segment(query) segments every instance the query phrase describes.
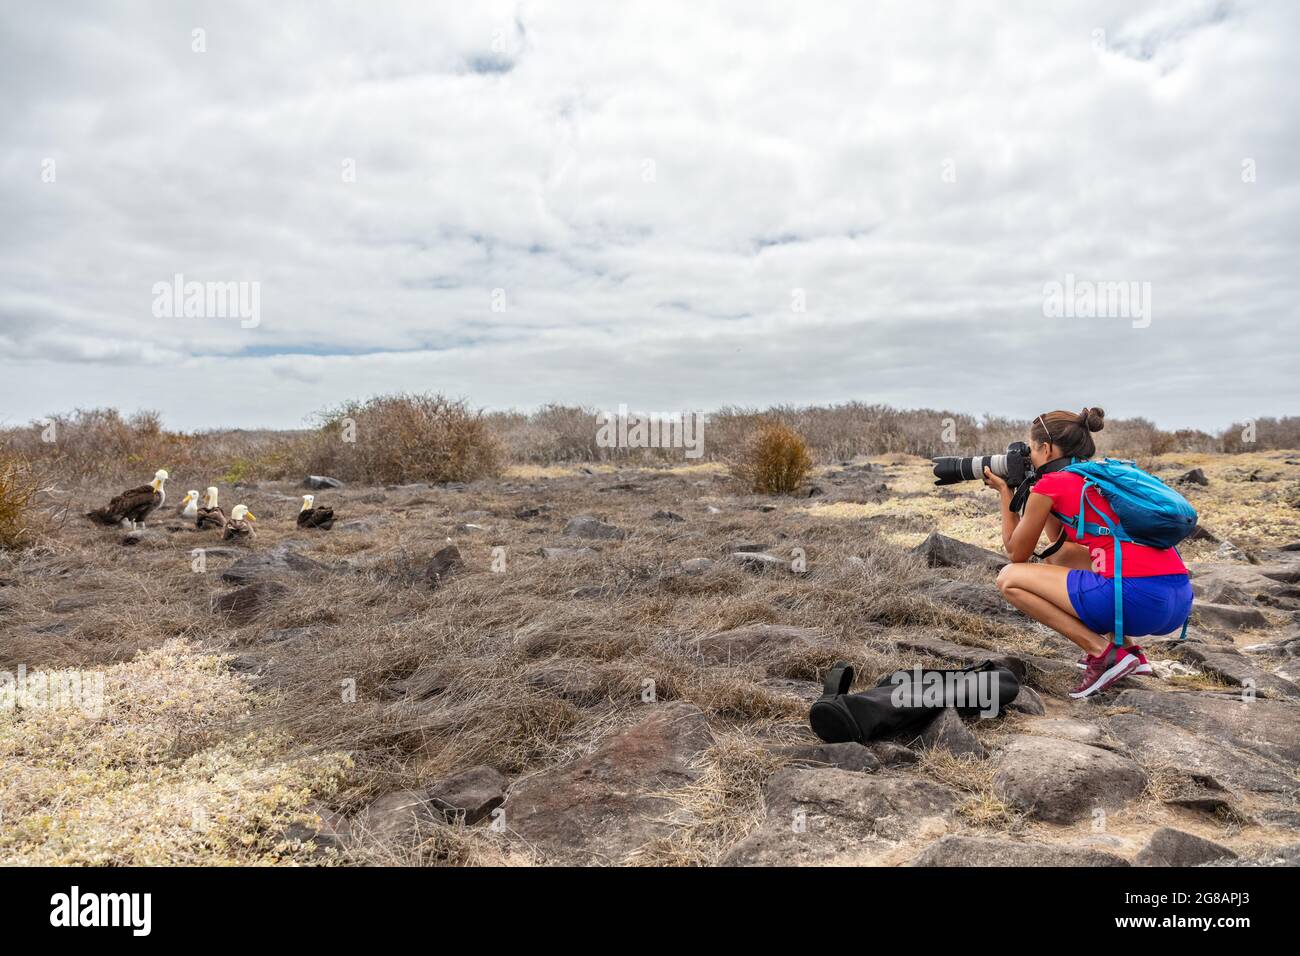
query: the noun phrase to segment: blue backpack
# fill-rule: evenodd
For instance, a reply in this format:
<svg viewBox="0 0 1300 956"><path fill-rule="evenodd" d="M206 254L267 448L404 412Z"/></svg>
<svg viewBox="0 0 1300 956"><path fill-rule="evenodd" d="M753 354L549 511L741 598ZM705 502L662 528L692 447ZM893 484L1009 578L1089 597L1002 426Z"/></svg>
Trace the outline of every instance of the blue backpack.
<svg viewBox="0 0 1300 956"><path fill-rule="evenodd" d="M1183 496L1155 477L1136 467L1134 462L1108 458L1101 461L1075 461L1061 470L1079 475L1083 480L1078 517L1067 517L1052 511L1062 524L1075 529L1076 540L1084 535L1113 537L1115 541L1115 645L1123 644L1122 565L1122 541L1160 549L1173 548L1193 532L1198 522L1197 513ZM1118 524L1094 506L1091 510L1104 524L1086 521L1086 491L1096 487L1118 519ZM1189 622L1184 622L1180 639L1185 638Z"/></svg>

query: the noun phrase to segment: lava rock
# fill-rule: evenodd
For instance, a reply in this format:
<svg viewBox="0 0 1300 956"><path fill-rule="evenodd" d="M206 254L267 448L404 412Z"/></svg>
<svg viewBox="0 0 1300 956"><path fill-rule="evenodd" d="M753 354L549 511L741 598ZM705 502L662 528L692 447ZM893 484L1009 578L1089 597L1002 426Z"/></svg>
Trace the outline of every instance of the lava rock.
<svg viewBox="0 0 1300 956"><path fill-rule="evenodd" d="M614 540L619 540L626 537L626 532L612 525L603 522L590 515L581 515L573 518L568 522L562 532L565 536L591 539Z"/></svg>
<svg viewBox="0 0 1300 956"><path fill-rule="evenodd" d="M480 765L458 773L429 787L427 791L429 802L434 809L440 811L448 820L461 820L467 825L471 825L483 819L504 802L508 780L493 768Z"/></svg>
<svg viewBox="0 0 1300 956"><path fill-rule="evenodd" d="M235 562L221 574L222 581L231 584L248 584L256 581L288 574L309 574L325 572L329 570L326 566L297 553L290 548L280 545L267 551L248 554Z"/></svg>
<svg viewBox="0 0 1300 956"><path fill-rule="evenodd" d="M893 741L877 741L869 744L869 748L883 766L898 766L916 763L920 760L920 755L912 749Z"/></svg>
<svg viewBox="0 0 1300 956"><path fill-rule="evenodd" d="M881 763L868 747L854 742L831 744L817 744L795 745L777 748L773 752L788 759L795 766L831 767L842 770L867 773L880 769Z"/></svg>
<svg viewBox="0 0 1300 956"><path fill-rule="evenodd" d="M680 565L681 571L685 574L693 576L701 575L707 571L713 566L713 562L709 559L701 557L683 560Z"/></svg>
<svg viewBox="0 0 1300 956"><path fill-rule="evenodd" d="M744 570L755 573L761 573L765 571L790 569L790 562L770 554L759 552L744 552L738 551L729 555L729 560Z"/></svg>
<svg viewBox="0 0 1300 956"><path fill-rule="evenodd" d="M1088 866L1122 867L1131 865L1121 857L1090 848L1023 842L1006 839L949 835L928 846L909 865L916 867L1026 867Z"/></svg>
<svg viewBox="0 0 1300 956"><path fill-rule="evenodd" d="M924 559L930 567L974 567L997 570L1009 563L1009 558L941 534L937 531L931 533L922 543L912 549L911 553Z"/></svg>
<svg viewBox="0 0 1300 956"><path fill-rule="evenodd" d="M1135 863L1140 866L1195 866L1218 860L1236 858L1237 854L1228 848L1192 834L1169 827L1162 827L1154 832L1135 859Z"/></svg>
<svg viewBox="0 0 1300 956"><path fill-rule="evenodd" d="M1262 697L1277 699L1300 700L1300 687L1260 667L1242 654L1229 650L1219 650L1191 644L1184 644L1175 648L1175 652L1181 661L1194 664L1203 671L1216 676L1228 684L1254 687L1257 694Z"/></svg>
<svg viewBox="0 0 1300 956"><path fill-rule="evenodd" d="M1192 625L1216 629L1230 633L1242 630L1264 628L1268 626L1268 620L1260 609L1196 601L1193 606Z"/></svg>
<svg viewBox="0 0 1300 956"><path fill-rule="evenodd" d="M1116 808L1139 796L1146 786L1146 776L1138 765L1128 758L1092 746L1052 737L1024 736L1013 739L1003 748L993 785L996 793L1009 804L1035 819L1057 823L1071 823L1082 819L1098 808Z"/></svg>
<svg viewBox="0 0 1300 956"><path fill-rule="evenodd" d="M385 794L374 801L352 818L349 825L350 834L363 841L393 844L410 844L421 833L430 830L439 820L427 793L421 790L406 790Z"/></svg>
<svg viewBox="0 0 1300 956"><path fill-rule="evenodd" d="M1034 716L1045 716L1046 708L1041 696L1032 688L1021 684L1016 698L1007 705L1007 709Z"/></svg>
<svg viewBox="0 0 1300 956"><path fill-rule="evenodd" d="M664 793L687 785L699 777L695 759L714 742L704 715L699 709L682 701L649 705L650 714L638 723L601 742L591 754L527 778L515 785L504 807L507 829L551 862L570 864L617 863L625 861L638 847L674 832L681 808Z"/></svg>
<svg viewBox="0 0 1300 956"><path fill-rule="evenodd" d="M750 664L777 665L802 652L833 646L834 640L819 629L757 623L699 638L694 646L703 661L713 664Z"/></svg>
<svg viewBox="0 0 1300 956"><path fill-rule="evenodd" d="M959 801L956 793L946 786L914 776L889 776L834 769L810 769L786 768L773 775L766 788L766 815L762 825L734 847L723 860L724 865L751 866L780 866L847 863L867 864L881 860L901 843L934 826L946 827Z"/></svg>
<svg viewBox="0 0 1300 956"><path fill-rule="evenodd" d="M918 739L919 746L924 750L936 749L945 750L956 756L971 756L982 759L987 755L986 751L972 732L965 724L954 708L945 708L929 723Z"/></svg>
<svg viewBox="0 0 1300 956"><path fill-rule="evenodd" d="M549 692L558 697L580 703L589 703L602 697L603 683L600 672L595 668L582 662L558 658L531 664L524 672L524 681L527 686Z"/></svg>
<svg viewBox="0 0 1300 956"><path fill-rule="evenodd" d="M1149 721L1154 718L1190 731L1203 742L1215 742L1257 754L1283 767L1294 768L1300 764L1300 710L1293 702L1257 699L1244 703L1240 695L1222 696L1199 693L1165 693L1141 690L1122 690L1113 701L1115 709L1129 708ZM1218 774L1213 774L1219 779L1231 783Z"/></svg>
<svg viewBox="0 0 1300 956"><path fill-rule="evenodd" d="M142 528L130 531L123 535L120 541L121 545L126 546L151 545L156 546L166 543L166 537L164 533L152 528Z"/></svg>
<svg viewBox="0 0 1300 956"><path fill-rule="evenodd" d="M228 622L237 625L246 624L256 619L268 611L284 596L289 593L289 589L281 583L270 581L259 581L235 590L214 596L211 600L211 607L213 612L226 618Z"/></svg>
<svg viewBox="0 0 1300 956"><path fill-rule="evenodd" d="M1025 732L1029 734L1057 738L1091 746L1104 747L1107 739L1105 731L1099 725L1082 720L1062 717L1064 718L1045 718L1026 721L1023 727ZM1021 693L1025 690L1022 686Z"/></svg>

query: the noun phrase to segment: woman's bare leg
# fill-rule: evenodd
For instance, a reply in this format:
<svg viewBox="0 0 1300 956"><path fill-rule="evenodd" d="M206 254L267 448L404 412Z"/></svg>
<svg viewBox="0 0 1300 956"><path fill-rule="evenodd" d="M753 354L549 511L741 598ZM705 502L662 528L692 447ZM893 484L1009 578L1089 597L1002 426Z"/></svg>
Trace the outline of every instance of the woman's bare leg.
<svg viewBox="0 0 1300 956"><path fill-rule="evenodd" d="M1056 554L1044 559L1045 563L1063 567L1068 569L1093 570L1093 565L1091 555L1086 547L1076 543L1066 542ZM1125 645L1131 647L1137 646L1133 640L1126 636L1124 640ZM1065 608L1073 613L1072 606Z"/></svg>
<svg viewBox="0 0 1300 956"><path fill-rule="evenodd" d="M1004 596L1015 606L1033 619L1046 625L1069 639L1090 655L1102 654L1108 646L1108 640L1085 626L1075 613L1069 596L1066 582L1070 568L1052 564L1015 563L1005 566L998 575L997 584Z"/></svg>

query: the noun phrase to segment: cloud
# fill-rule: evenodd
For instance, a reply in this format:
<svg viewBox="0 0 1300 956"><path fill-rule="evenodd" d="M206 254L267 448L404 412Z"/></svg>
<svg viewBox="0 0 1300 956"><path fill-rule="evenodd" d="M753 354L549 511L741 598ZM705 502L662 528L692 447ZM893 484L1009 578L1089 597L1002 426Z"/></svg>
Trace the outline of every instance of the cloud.
<svg viewBox="0 0 1300 956"><path fill-rule="evenodd" d="M664 408L858 399L1023 415L1077 401L1178 426L1217 426L1248 415L1293 413L1299 392L1291 368L1300 198L1295 163L1300 93L1291 78L1300 14L1292 4L1171 3L1143 13L1120 1L1002 9L903 2L831 11L774 4L553 3L399 4L380 14L314 5L169 5L164 11L82 5L60 14L0 12L0 71L11 94L0 103L0 198L9 228L0 233L0 377L13 384L3 410L11 420L89 404L159 408L173 426L296 425L314 408L393 388L448 390L493 408L557 401ZM1070 274L1089 280L1151 282L1153 323L1044 318L1043 287ZM228 318L155 319L151 286L178 273L196 281L260 283L261 322L251 330Z"/></svg>

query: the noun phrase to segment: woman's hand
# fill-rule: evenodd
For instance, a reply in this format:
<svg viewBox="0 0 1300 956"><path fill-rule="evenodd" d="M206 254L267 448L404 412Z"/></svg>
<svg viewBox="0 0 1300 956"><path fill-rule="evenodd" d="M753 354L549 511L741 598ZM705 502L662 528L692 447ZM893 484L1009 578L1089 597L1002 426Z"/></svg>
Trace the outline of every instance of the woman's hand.
<svg viewBox="0 0 1300 956"><path fill-rule="evenodd" d="M1012 496L1012 492L1004 479L996 475L986 466L983 470L984 480L985 485L996 490L1004 501L1008 501Z"/></svg>
<svg viewBox="0 0 1300 956"><path fill-rule="evenodd" d="M991 472L986 466L983 470L983 479L986 486L994 489L999 493L1001 505L1003 546L1007 554L1015 560L1012 544L1013 536L1019 523L1019 516L1012 511L1012 493L1005 480Z"/></svg>

